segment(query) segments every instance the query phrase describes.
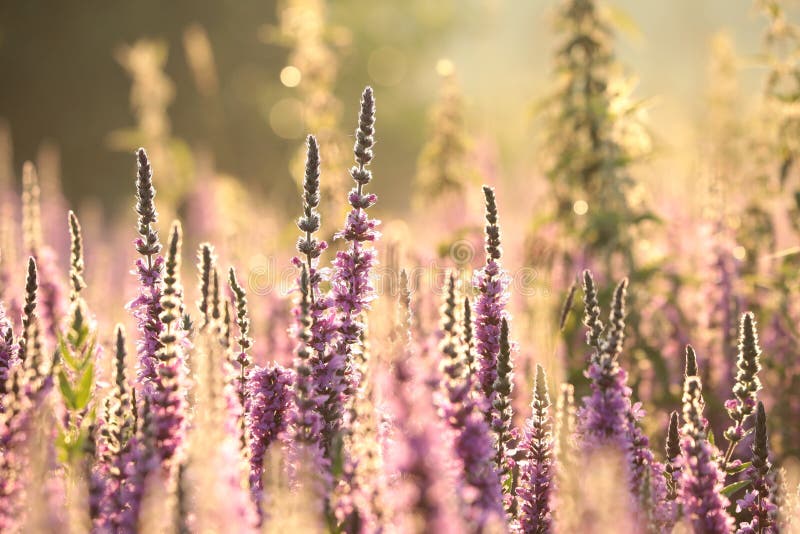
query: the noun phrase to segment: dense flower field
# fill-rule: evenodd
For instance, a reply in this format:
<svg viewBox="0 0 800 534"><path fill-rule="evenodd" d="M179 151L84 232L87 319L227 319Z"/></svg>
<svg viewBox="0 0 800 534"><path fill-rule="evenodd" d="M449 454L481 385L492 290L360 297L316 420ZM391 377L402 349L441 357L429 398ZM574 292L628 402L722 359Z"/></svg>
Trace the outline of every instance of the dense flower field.
<svg viewBox="0 0 800 534"><path fill-rule="evenodd" d="M307 135L293 251L284 263L289 281L247 259L258 249L284 253L266 207L240 197L232 203L214 183L198 186L184 206L158 198L172 198L170 180L159 181L158 153L168 160L169 151L137 149L129 186L136 212L120 214L121 228L81 224L82 214L66 210L58 189L41 182L33 163L23 165L21 194L3 185L0 279L0 532L332 532L365 533L513 532L750 533L800 532L800 378L797 244L799 240L795 96L781 86L800 71L792 58L773 66L764 99L774 131L753 130L753 168L735 169L759 186L697 217L668 202L658 209L636 198L635 165L646 134L611 82L611 32L592 0L568 0L560 13L557 87L548 103L548 195L552 216L532 222L502 208L525 187L504 187L494 178L481 188L466 152L458 90L449 74L420 163L416 220L375 220L376 92L364 89L357 114L349 187L338 180L325 155L338 142L332 135ZM768 43L796 36L778 3L762 1L771 23ZM643 252L642 244L670 251L656 258ZM722 161L731 154L721 141L712 156ZM547 291L530 283L546 271ZM111 305L122 292L127 303L123 311Z"/></svg>

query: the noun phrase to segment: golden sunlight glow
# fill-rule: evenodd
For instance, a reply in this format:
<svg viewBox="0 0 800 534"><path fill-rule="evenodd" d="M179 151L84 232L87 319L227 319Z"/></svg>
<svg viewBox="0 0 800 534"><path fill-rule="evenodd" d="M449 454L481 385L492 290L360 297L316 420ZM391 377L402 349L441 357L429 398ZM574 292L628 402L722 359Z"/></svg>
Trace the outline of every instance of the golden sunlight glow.
<svg viewBox="0 0 800 534"><path fill-rule="evenodd" d="M573 211L578 215L585 215L588 211L588 203L583 200L576 200L573 205Z"/></svg>
<svg viewBox="0 0 800 534"><path fill-rule="evenodd" d="M301 70L294 66L290 65L283 68L280 73L280 81L284 86L292 88L298 86L302 78Z"/></svg>
<svg viewBox="0 0 800 534"><path fill-rule="evenodd" d="M745 259L747 255L746 250L743 246L737 246L733 248L732 254L736 260L740 260L740 261Z"/></svg>
<svg viewBox="0 0 800 534"><path fill-rule="evenodd" d="M438 75L443 76L447 76L452 75L455 71L455 67L454 62L446 58L442 58L437 61L436 67L436 71Z"/></svg>

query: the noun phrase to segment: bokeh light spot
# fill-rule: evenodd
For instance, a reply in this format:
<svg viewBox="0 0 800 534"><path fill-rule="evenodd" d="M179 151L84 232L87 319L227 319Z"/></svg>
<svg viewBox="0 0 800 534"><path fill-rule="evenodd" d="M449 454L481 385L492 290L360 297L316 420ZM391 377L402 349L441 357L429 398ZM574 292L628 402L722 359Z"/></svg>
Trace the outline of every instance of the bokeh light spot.
<svg viewBox="0 0 800 534"><path fill-rule="evenodd" d="M732 254L735 259L740 260L740 261L745 259L747 255L746 249L742 246L737 246L732 249Z"/></svg>
<svg viewBox="0 0 800 534"><path fill-rule="evenodd" d="M369 57L368 64L368 71L371 78L378 84L385 86L391 86L399 84L404 77L407 71L407 59L405 54L401 51L393 47L385 46L372 52Z"/></svg>
<svg viewBox="0 0 800 534"><path fill-rule="evenodd" d="M294 66L290 65L283 68L280 73L280 80L283 85L290 88L295 87L299 84L302 78L301 70Z"/></svg>
<svg viewBox="0 0 800 534"><path fill-rule="evenodd" d="M448 76L453 74L455 70L455 66L452 60L446 58L442 58L437 61L436 68L436 72L441 76Z"/></svg>
<svg viewBox="0 0 800 534"><path fill-rule="evenodd" d="M304 130L303 105L299 100L292 98L287 98L279 101L273 105L269 112L269 122L272 129L279 137L286 139L297 139L303 136Z"/></svg>
<svg viewBox="0 0 800 534"><path fill-rule="evenodd" d="M585 215L588 211L588 203L583 200L576 200L573 205L573 211L578 215Z"/></svg>

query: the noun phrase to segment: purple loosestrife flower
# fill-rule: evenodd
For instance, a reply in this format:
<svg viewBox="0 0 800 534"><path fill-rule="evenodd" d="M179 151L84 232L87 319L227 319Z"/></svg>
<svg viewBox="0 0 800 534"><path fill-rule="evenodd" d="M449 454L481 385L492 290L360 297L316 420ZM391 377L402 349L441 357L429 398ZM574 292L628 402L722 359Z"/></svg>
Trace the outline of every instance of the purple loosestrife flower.
<svg viewBox="0 0 800 534"><path fill-rule="evenodd" d="M247 385L248 389L246 414L250 451L250 468L249 481L253 500L263 521L264 511L262 507L263 493L264 457L271 444L286 430L291 406L291 386L294 381L293 372L277 364L269 363L265 367L256 366L249 375Z"/></svg>
<svg viewBox="0 0 800 534"><path fill-rule="evenodd" d="M182 232L180 224L176 221L172 226L164 274L160 303L161 312L159 318L163 328L159 337L160 347L157 353L158 362L156 370L157 374L154 388L151 395L152 420L154 429L154 443L156 452L166 472L173 474L181 460L180 455L184 445L187 422L187 412L186 389L187 371L185 363L185 348L180 321L180 311L182 307L180 278L180 259Z"/></svg>
<svg viewBox="0 0 800 534"><path fill-rule="evenodd" d="M684 458L678 477L678 497L687 518L691 523L694 531L709 534L723 534L730 533L733 525L733 520L726 511L729 504L728 499L721 493L724 477L715 458L718 452L714 446L707 440L706 423L703 413L702 385L699 377L691 376L686 379L684 386L682 416L683 422L681 442Z"/></svg>
<svg viewBox="0 0 800 534"><path fill-rule="evenodd" d="M311 325L310 281L306 265L301 265L300 296L295 312L298 323L297 335L299 340L294 365L294 402L295 408L291 413L288 431L289 456L294 473L300 482L311 482L313 493L321 505L319 512L328 511L328 500L332 485L330 462L324 454L321 439L324 422L318 410L318 399L311 361L313 356Z"/></svg>
<svg viewBox="0 0 800 534"><path fill-rule="evenodd" d="M548 412L551 405L544 369L537 364L534 394L532 405L532 414L526 424L521 446L525 456L521 468L521 483L517 490L520 501L520 531L529 534L544 534L550 532L552 527L551 498L554 481L554 440L552 432L552 418Z"/></svg>
<svg viewBox="0 0 800 534"><path fill-rule="evenodd" d="M22 193L23 235L26 252L36 259L39 276L39 290L41 297L41 309L40 313L46 334L51 342L55 343L61 320L65 316L66 304L64 298L64 291L59 280L59 272L55 252L43 243L41 220L41 192L35 166L30 162L26 162L23 167L23 189Z"/></svg>
<svg viewBox="0 0 800 534"><path fill-rule="evenodd" d="M473 385L473 389L479 388L477 377L473 332L472 311L472 306L469 297L465 297L462 309L462 341L464 348L464 364L469 380Z"/></svg>
<svg viewBox="0 0 800 534"><path fill-rule="evenodd" d="M456 288L455 275L451 272L447 279L446 295L442 310L442 339L440 343L445 401L443 408L445 419L455 435L454 440L455 455L461 462L461 476L460 499L466 510L466 520L472 531L481 532L489 525L504 518L503 502L499 476L494 463L493 437L474 394L473 376L467 371L465 363L467 359L463 352L470 349L468 345L462 345L456 314ZM403 271L401 284L408 284Z"/></svg>
<svg viewBox="0 0 800 534"><path fill-rule="evenodd" d="M130 458L131 452L136 445L135 429L136 419L136 405L131 396L133 392L127 382L125 360L127 355L125 333L121 324L115 328L115 352L114 385L111 391L104 401L102 417L98 419L97 462L96 472L103 476L105 489L99 523L108 527L113 532L122 531L130 504L126 498L128 484L126 466Z"/></svg>
<svg viewBox="0 0 800 534"><path fill-rule="evenodd" d="M247 382L248 369L252 364L252 360L248 352L252 346L253 341L250 337L250 320L248 316L247 301L245 290L239 283L236 277L235 271L232 267L229 272L229 284L234 297L236 312L236 323L239 330L239 336L236 341L240 349L230 363L235 375L233 381L235 404L234 412L237 418L237 430L239 435L241 450L246 456L248 447L246 426L247 410L248 405L247 400L248 393Z"/></svg>
<svg viewBox="0 0 800 534"><path fill-rule="evenodd" d="M473 276L473 285L478 293L475 309L475 323L476 351L478 355L478 376L480 389L487 404L486 418L494 433L497 452L495 462L500 472L506 499L507 512L515 516L515 471L509 450L513 448L512 440L513 430L512 426L511 391L513 384L510 341L508 322L510 318L505 309L508 298L508 276L501 266L502 253L495 192L491 187L483 186L486 210L485 243L486 265Z"/></svg>
<svg viewBox="0 0 800 534"><path fill-rule="evenodd" d="M679 474L681 457L679 426L679 416L677 412L673 411L670 416L665 449L666 453L665 476L668 487L668 500L674 500L677 496L677 478Z"/></svg>
<svg viewBox="0 0 800 534"><path fill-rule="evenodd" d="M339 338L336 346L334 359L344 370L344 383L333 388L328 401L341 403L354 394L361 377L352 365L364 327L359 318L369 307L370 303L375 297L375 291L370 280L371 271L376 263L376 250L367 244L378 240L381 234L375 230L380 221L368 217L367 210L377 202L377 196L372 193L364 193L364 187L372 181L372 172L366 167L372 162L375 130L375 104L372 88L366 87L362 94L358 125L355 134L354 152L356 165L350 169L350 174L356 185L349 193L348 199L352 209L347 215L344 228L335 235L336 239L342 238L350 243L346 250L338 252L334 261L331 289L334 302L339 312L338 325ZM342 424L340 409L335 411L335 417L325 416L329 434L334 435Z"/></svg>
<svg viewBox="0 0 800 534"><path fill-rule="evenodd" d="M495 396L494 385L497 378L497 361L500 351L501 320L508 317L505 307L508 297L507 290L508 278L500 264L502 252L500 244L500 230L498 224L498 214L494 190L484 185L483 190L486 202L486 218L485 237L486 265L473 277L473 285L479 294L475 306L475 334L479 368L478 373L481 391L491 407Z"/></svg>
<svg viewBox="0 0 800 534"><path fill-rule="evenodd" d="M766 413L762 402L758 402L755 417L755 437L752 449L752 463L745 473L751 482L751 487L742 498L737 501L737 513L742 513L751 520L740 524L737 534L775 534L779 531L777 523L778 507L774 500L777 490L769 459Z"/></svg>
<svg viewBox="0 0 800 534"><path fill-rule="evenodd" d="M160 337L163 327L160 317L161 310L162 273L164 261L160 254L161 248L157 232L153 226L157 221L157 214L154 203L155 191L152 180L152 170L144 148L137 150L137 169L136 189L139 237L135 242L136 251L143 257L137 259L133 273L139 278L138 296L128 304L137 323L139 338L137 342L138 365L137 382L144 399L149 399L158 380L157 371L158 360L157 353L161 347Z"/></svg>
<svg viewBox="0 0 800 534"><path fill-rule="evenodd" d="M11 322L6 313L5 306L0 301L0 413L6 411L4 407L8 393L8 382L12 371L19 363L18 352L19 346L14 340Z"/></svg>
<svg viewBox="0 0 800 534"><path fill-rule="evenodd" d="M725 402L725 407L733 423L725 432L725 437L729 443L723 460L725 466L731 459L737 444L742 440L745 434L745 423L755 410L757 401L757 394L761 387L761 383L758 377L758 373L761 368L760 359L761 351L758 342L755 319L752 313L744 313L741 319L737 363L737 372L733 389L734 398Z"/></svg>
<svg viewBox="0 0 800 534"><path fill-rule="evenodd" d="M321 217L317 209L320 202L320 168L321 162L317 140L310 135L307 139L307 152L305 173L303 185L303 215L297 220L297 226L304 234L298 239L296 247L299 253L305 257L305 265L300 258L293 258L295 265L304 267L308 276L309 310L309 331L311 336L308 341L309 361L314 392L310 400L317 406L316 410L322 415L323 425L320 438L325 456L330 457L330 448L340 424L343 413L342 395L345 389L345 359L334 347L338 327L333 299L319 290L320 283L328 276L328 271L318 268L320 254L327 248L327 242L318 240L313 236L321 227ZM297 284L302 288L303 283L300 279ZM295 315L301 311L299 306L295 311ZM298 322L303 322L298 315Z"/></svg>
<svg viewBox="0 0 800 534"><path fill-rule="evenodd" d="M511 345L509 339L509 326L507 320L504 316L501 320L500 347L496 364L496 379L493 387L491 428L495 436L495 445L496 449L495 462L501 474L501 479L505 497L506 509L511 517L516 517L516 486L518 473L513 456L517 434L512 422L513 415L511 394L513 386L513 370L511 358Z"/></svg>
<svg viewBox="0 0 800 534"><path fill-rule="evenodd" d="M590 379L592 394L584 399L578 414L583 447L589 451L610 444L625 447L628 435L629 423L628 415L634 408L631 404L631 390L627 384L627 372L621 368L615 355L608 350L612 345L601 339L602 325L599 319L599 310L594 299L597 293L590 272L584 271L584 295L586 312L584 322L589 328L586 341L594 348L585 376ZM638 406L635 406L636 415L641 415Z"/></svg>
<svg viewBox="0 0 800 534"><path fill-rule="evenodd" d="M638 500L640 519L648 524L648 528L657 529L671 527L672 506L655 506L656 498L663 502L667 489L663 473L663 467L656 463L647 438L637 422L645 415L639 403L633 404L631 398L632 392L627 383L627 372L618 364L624 338L627 279L623 279L615 289L609 319L609 324L604 337L594 283L589 271L584 271L585 324L588 328L587 343L594 348L585 376L590 379L592 394L583 398L583 407L579 410L580 433L585 451L590 452L606 446L616 447L624 453L627 459L629 489L632 495Z"/></svg>
<svg viewBox="0 0 800 534"><path fill-rule="evenodd" d="M3 400L4 409L0 416L0 497L0 531L11 531L25 522L20 507L25 500L25 473L29 466L28 456L25 452L27 441L33 431L34 417L41 408L52 385L52 369L47 366L43 359L41 333L37 307L38 276L35 259L31 257L28 262L22 323L23 333L19 345L19 361L11 369L11 375L6 386L7 390Z"/></svg>
<svg viewBox="0 0 800 534"><path fill-rule="evenodd" d="M150 401L145 396L137 413L135 433L117 458L115 469L119 469L121 482L119 489L117 505L112 509L111 520L117 532L124 534L133 534L139 531L139 520L146 489L160 462L159 457L155 452L156 431Z"/></svg>

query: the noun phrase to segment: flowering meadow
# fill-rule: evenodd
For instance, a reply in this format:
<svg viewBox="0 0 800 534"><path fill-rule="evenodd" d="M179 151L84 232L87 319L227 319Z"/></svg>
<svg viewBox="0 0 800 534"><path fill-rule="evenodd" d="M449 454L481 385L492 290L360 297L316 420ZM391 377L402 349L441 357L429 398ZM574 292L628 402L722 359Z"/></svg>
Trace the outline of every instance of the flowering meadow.
<svg viewBox="0 0 800 534"><path fill-rule="evenodd" d="M338 101L331 87L338 64L324 41L322 1L290 0L285 34L300 26L310 33L289 40L291 68L280 75L302 90L306 130L296 152L296 201L288 206L250 192L171 136L163 89L168 86L158 54L147 42L131 46L121 61L133 79L137 147L128 147L130 173L113 182L125 190L127 208L109 216L89 205L69 206L51 152L15 170L9 125L2 123L0 198L0 533L247 533L266 532L385 533L799 533L800 525L800 149L800 32L778 0L759 0L754 6L767 25L761 57L766 75L751 108L736 104L735 57L728 39L715 40L704 165L708 188L640 177L655 145L642 106L623 82L608 11L596 0L563 0L557 7L551 94L538 106L542 171L505 181L471 137L465 122L465 102L452 61L439 60L442 89L427 123L414 134L424 138L407 211L381 210L379 160L393 146L382 141L380 87Z"/></svg>

